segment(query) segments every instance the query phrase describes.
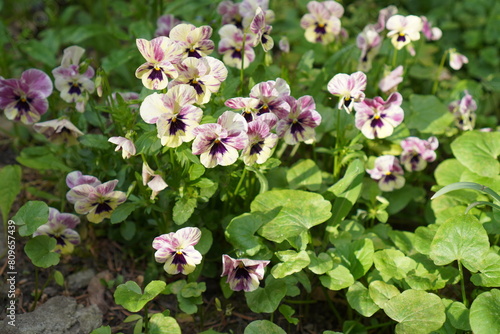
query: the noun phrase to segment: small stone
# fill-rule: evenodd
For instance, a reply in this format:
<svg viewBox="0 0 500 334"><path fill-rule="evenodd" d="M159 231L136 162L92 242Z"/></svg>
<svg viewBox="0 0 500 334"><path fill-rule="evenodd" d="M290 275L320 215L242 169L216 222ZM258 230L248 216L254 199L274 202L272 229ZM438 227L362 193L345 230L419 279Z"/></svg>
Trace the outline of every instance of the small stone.
<svg viewBox="0 0 500 334"><path fill-rule="evenodd" d="M94 270L95 269L85 269L87 270L80 271L72 274L68 276L66 280L67 282L68 290L73 291L75 291L81 288L83 288L87 287L90 281L96 274Z"/></svg>

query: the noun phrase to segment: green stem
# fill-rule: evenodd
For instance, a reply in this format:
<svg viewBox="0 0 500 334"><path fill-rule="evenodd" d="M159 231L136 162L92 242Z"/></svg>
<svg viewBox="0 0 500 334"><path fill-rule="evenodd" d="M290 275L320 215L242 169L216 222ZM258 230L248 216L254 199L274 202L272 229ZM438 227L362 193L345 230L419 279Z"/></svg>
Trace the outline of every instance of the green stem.
<svg viewBox="0 0 500 334"><path fill-rule="evenodd" d="M32 306L31 311L33 311L36 307L36 306L39 296L38 287L39 289L39 271L38 267L35 267L35 283L34 298L34 302Z"/></svg>
<svg viewBox="0 0 500 334"><path fill-rule="evenodd" d="M240 84L241 82L240 89L240 96L243 96L244 77L244 60L245 48L246 34L244 31L243 36L243 40L241 52L241 58L240 77Z"/></svg>
<svg viewBox="0 0 500 334"><path fill-rule="evenodd" d="M240 189L246 174L246 168L244 168L239 181L236 188L234 192L234 196L236 196L238 193L239 189Z"/></svg>
<svg viewBox="0 0 500 334"><path fill-rule="evenodd" d="M334 306L329 296L325 287L323 286L321 286L323 292L326 300L329 307L335 315L337 319L339 324L342 324L342 318L339 313Z"/></svg>
<svg viewBox="0 0 500 334"><path fill-rule="evenodd" d="M449 50L446 50L443 55L440 62L438 70L436 73L436 77L433 86L432 91L432 95L435 95L437 91L439 80L440 75L444 67L444 64L447 56L449 52Z"/></svg>
<svg viewBox="0 0 500 334"><path fill-rule="evenodd" d="M313 304L317 303L317 300L294 300L284 299L283 301L284 303L295 304Z"/></svg>
<svg viewBox="0 0 500 334"><path fill-rule="evenodd" d="M461 290L463 303L465 307L468 307L468 303L465 289L465 285L463 269L460 260L457 260L458 264L459 274L460 274Z"/></svg>
<svg viewBox="0 0 500 334"><path fill-rule="evenodd" d="M396 67L397 61L398 50L395 48L394 48L392 63L392 68L394 69Z"/></svg>
<svg viewBox="0 0 500 334"><path fill-rule="evenodd" d="M145 333L147 334L149 331L149 325L148 308L148 304L146 304L144 308L144 323Z"/></svg>
<svg viewBox="0 0 500 334"><path fill-rule="evenodd" d="M340 116L341 110L337 108L337 133L335 145L335 149L336 153L334 155L334 159L333 178L335 183L339 178L340 171L341 167L342 152L340 148L342 144L343 134L342 129L341 131Z"/></svg>

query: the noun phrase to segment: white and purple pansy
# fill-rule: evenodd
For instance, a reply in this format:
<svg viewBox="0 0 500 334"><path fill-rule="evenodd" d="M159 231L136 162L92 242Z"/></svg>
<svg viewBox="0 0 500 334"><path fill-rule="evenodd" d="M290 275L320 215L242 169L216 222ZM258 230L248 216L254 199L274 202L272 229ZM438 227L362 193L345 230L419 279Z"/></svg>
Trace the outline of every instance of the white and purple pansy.
<svg viewBox="0 0 500 334"><path fill-rule="evenodd" d="M400 65L386 75L380 80L379 84L379 88L382 92L386 93L394 91L397 89L397 85L401 83L403 80L403 67L404 66Z"/></svg>
<svg viewBox="0 0 500 334"><path fill-rule="evenodd" d="M290 88L287 82L284 79L278 78L277 79L259 83L252 87L249 96L259 100L257 115L261 115L270 112L274 114L279 118L286 117L290 110L290 106L284 99L285 96L290 96Z"/></svg>
<svg viewBox="0 0 500 334"><path fill-rule="evenodd" d="M249 122L253 121L257 117L258 107L260 102L258 99L249 97L237 97L226 100L225 105L230 108L240 111L242 116Z"/></svg>
<svg viewBox="0 0 500 334"><path fill-rule="evenodd" d="M322 2L314 1L310 1L307 5L309 12L302 17L300 23L301 27L305 30L305 36L306 40L312 43L321 43L325 45L334 41L341 31L341 24L340 19L344 13L344 9L342 5L335 1L326 1Z"/></svg>
<svg viewBox="0 0 500 334"><path fill-rule="evenodd" d="M0 108L3 109L8 120L20 121L25 124L32 124L38 122L41 116L47 112L48 106L47 97L51 95L53 88L52 82L47 74L37 69L30 69L23 72L20 79L4 79L0 77Z"/></svg>
<svg viewBox="0 0 500 334"><path fill-rule="evenodd" d="M124 137L116 136L114 137L109 137L108 141L116 145L115 151L119 151L121 148L122 152L122 158L124 159L128 159L132 156L136 154L136 148L134 144L131 140Z"/></svg>
<svg viewBox="0 0 500 334"><path fill-rule="evenodd" d="M203 116L203 112L200 108L193 105L196 101L197 96L194 88L188 85L177 85L168 90L166 94L162 94L154 93L146 97L141 105L140 110L141 116L146 123L157 125L158 135L163 146L174 147L178 147L184 142L188 142L194 139L194 130L199 124Z"/></svg>
<svg viewBox="0 0 500 334"><path fill-rule="evenodd" d="M313 97L307 95L301 97L297 100L291 96L288 96L283 99L290 105L290 111L284 118L280 118L276 126L276 131L279 137L284 139L285 143L292 145L302 142L308 144L312 144L315 140L315 128L321 124L321 115L315 110L316 106Z"/></svg>
<svg viewBox="0 0 500 334"><path fill-rule="evenodd" d="M206 26L197 27L191 24L180 23L170 31L170 39L177 43L183 51L182 58L191 57L200 58L211 54L214 49L214 42L208 38L211 37L213 30L210 26L204 25Z"/></svg>
<svg viewBox="0 0 500 334"><path fill-rule="evenodd" d="M400 144L403 150L400 157L401 162L407 171L420 171L426 168L428 162L432 162L436 159L436 155L435 150L439 147L438 138L432 136L426 140L421 139L417 137L409 137L403 140Z"/></svg>
<svg viewBox="0 0 500 334"><path fill-rule="evenodd" d="M161 235L155 238L152 244L152 248L156 249L155 256L155 260L159 263L164 263L164 270L169 274L173 275L181 273L187 275L193 272L197 265L201 263L202 257L201 253L194 248L201 238L201 230L195 227L186 227L170 233Z"/></svg>
<svg viewBox="0 0 500 334"><path fill-rule="evenodd" d="M154 90L160 90L167 87L169 79L178 77L178 73L176 67L173 65L180 62L184 51L173 41L167 37L163 36L159 36L149 41L145 39L137 39L136 43L139 50L142 55L147 61L136 69L135 76L139 79L141 79L144 86L149 89Z"/></svg>
<svg viewBox="0 0 500 334"><path fill-rule="evenodd" d="M357 35L356 42L357 46L361 51L358 68L359 69L366 72L370 70L372 66L372 61L374 57L378 54L382 43L382 39L377 31L374 27L375 26L370 24L364 27L362 32Z"/></svg>
<svg viewBox="0 0 500 334"><path fill-rule="evenodd" d="M338 109L343 109L349 114L352 110L355 103L360 102L365 98L364 90L366 89L367 79L366 75L363 72L359 71L350 75L343 73L336 74L329 82L327 86L328 91L332 94L340 97L338 105Z"/></svg>
<svg viewBox="0 0 500 334"><path fill-rule="evenodd" d="M264 278L265 267L271 262L266 260L238 259L234 259L225 254L222 256L223 270L221 277L228 276L226 281L229 285L231 290L236 291L242 291L248 292L256 290L258 287L260 282L258 282Z"/></svg>
<svg viewBox="0 0 500 334"><path fill-rule="evenodd" d="M260 117L248 124L248 145L242 150L241 157L246 165L261 164L267 161L272 154L272 150L276 145L279 137L275 134L270 132L270 126L264 121L265 115L262 117Z"/></svg>
<svg viewBox="0 0 500 334"><path fill-rule="evenodd" d="M195 90L197 97L196 103L200 105L207 103L210 99L212 94L218 92L221 84L226 78L228 73L227 69L221 61L212 57L195 58L189 57L176 66L180 75L174 80L169 83L169 88L179 85L187 85L192 86Z"/></svg>
<svg viewBox="0 0 500 334"><path fill-rule="evenodd" d="M266 20L265 15L261 8L258 6L255 16L250 25L250 31L255 35L255 39L253 43L254 46L261 44L264 51L266 52L272 49L274 45L274 40L270 35L272 28L272 26L266 24Z"/></svg>
<svg viewBox="0 0 500 334"><path fill-rule="evenodd" d="M86 184L90 185L93 187L95 187L101 184L101 181L96 177L89 175L83 175L82 172L78 171L73 171L68 174L66 178L66 182L67 186L71 189L79 185ZM75 202L68 199L71 203Z"/></svg>
<svg viewBox="0 0 500 334"><path fill-rule="evenodd" d="M384 155L376 158L374 164L374 168L365 170L369 173L372 179L377 180L379 188L383 191L391 191L402 188L405 184L404 171L400 165L397 157L390 155Z"/></svg>
<svg viewBox="0 0 500 334"><path fill-rule="evenodd" d="M49 141L59 144L63 143L69 146L74 145L78 143L77 138L83 135L81 131L66 118L63 117L58 119L42 122L37 123L33 125L34 130L39 133L43 134Z"/></svg>
<svg viewBox="0 0 500 334"><path fill-rule="evenodd" d="M461 69L463 65L468 63L469 61L467 57L460 53L455 50L457 49L450 49L449 52L450 53L449 64L452 69L457 70Z"/></svg>
<svg viewBox="0 0 500 334"><path fill-rule="evenodd" d="M54 252L62 254L69 254L73 252L74 246L80 244L80 236L77 231L75 231L76 226L80 223L80 219L75 215L67 213L61 213L56 209L50 207L48 221L46 224L39 226L33 234L33 238L40 235L46 235L56 240L56 245Z"/></svg>
<svg viewBox="0 0 500 334"><path fill-rule="evenodd" d="M448 106L449 111L454 115L455 120L455 124L459 129L464 131L473 130L475 126L477 105L476 102L466 89L464 95L461 99L451 102Z"/></svg>
<svg viewBox="0 0 500 334"><path fill-rule="evenodd" d="M84 73L80 73L83 65L79 63L85 49L78 46L70 46L64 50L61 65L53 70L52 73L55 78L55 87L60 91L60 95L63 100L69 103L76 103L76 110L79 112L84 112L85 108L85 104L89 97L89 94L94 92L95 88L95 84L91 79L95 73L94 69L88 65Z"/></svg>
<svg viewBox="0 0 500 334"><path fill-rule="evenodd" d="M405 46L412 42L420 39L420 32L422 29L423 24L421 18L417 16L413 15L406 16L398 15L393 15L387 20L386 27L389 31L387 37L391 38L391 41L394 47L398 50L402 49Z"/></svg>
<svg viewBox="0 0 500 334"><path fill-rule="evenodd" d="M244 117L232 111L225 111L218 119L217 123L204 124L197 127L194 132L196 137L193 142L192 147L192 153L195 155L200 155L200 162L207 168L212 168L218 165L226 166L234 163L238 158L238 150L244 149L248 144L248 137L247 132L248 128L248 124Z"/></svg>
<svg viewBox="0 0 500 334"><path fill-rule="evenodd" d="M163 36L168 37L170 33L170 32L174 27L182 22L171 14L161 15L157 20L157 28L155 31L155 35L156 37Z"/></svg>
<svg viewBox="0 0 500 334"><path fill-rule="evenodd" d="M354 109L356 110L355 119L355 126L362 132L364 136L370 139L379 138L385 138L389 136L393 133L395 127L399 125L404 120L404 112L401 107L402 99L402 95L396 92L391 94L385 102L381 97L376 97L373 99L365 99L361 102L354 105Z"/></svg>
<svg viewBox="0 0 500 334"><path fill-rule="evenodd" d="M223 55L223 61L227 66L246 69L255 58L255 53L252 47L254 38L253 34L245 34L234 25L229 24L224 26L218 31L221 38L218 48L219 54Z"/></svg>
<svg viewBox="0 0 500 334"><path fill-rule="evenodd" d="M150 199L154 200L160 191L161 191L168 187L168 185L165 181L161 175L152 170L146 162L143 162L142 171L143 186L149 185L148 186L152 191Z"/></svg>

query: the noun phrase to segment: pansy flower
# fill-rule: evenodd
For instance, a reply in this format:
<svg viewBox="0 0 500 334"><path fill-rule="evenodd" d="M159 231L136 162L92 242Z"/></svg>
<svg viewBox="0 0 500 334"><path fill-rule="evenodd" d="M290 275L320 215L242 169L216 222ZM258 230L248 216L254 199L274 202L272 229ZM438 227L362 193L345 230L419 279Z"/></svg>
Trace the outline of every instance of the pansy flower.
<svg viewBox="0 0 500 334"><path fill-rule="evenodd" d="M67 186L71 189L79 185L86 184L95 187L101 184L101 181L97 178L93 176L89 175L85 175L80 171L74 171L70 173L69 173L66 178L66 182ZM71 203L75 202L68 199Z"/></svg>
<svg viewBox="0 0 500 334"><path fill-rule="evenodd" d="M477 108L477 105L471 94L470 95L466 89L464 96L459 100L454 101L449 104L448 108L450 112L454 114L455 120L455 124L459 129L464 131L473 130L475 125L476 116L475 112Z"/></svg>
<svg viewBox="0 0 500 334"><path fill-rule="evenodd" d="M143 186L149 185L147 186L153 191L150 198L151 200L155 199L159 192L163 190L169 186L165 181L161 175L152 170L146 162L143 162L142 171Z"/></svg>
<svg viewBox="0 0 500 334"><path fill-rule="evenodd" d="M225 166L233 164L238 158L238 150L244 149L248 144L248 135L247 137L248 124L246 120L240 115L231 111L225 111L218 119L217 123L210 123L201 125L196 128L194 132L196 137L193 142L192 147L192 153L195 155L200 155L200 162L207 168L211 168L220 165Z"/></svg>
<svg viewBox="0 0 500 334"><path fill-rule="evenodd" d="M426 168L428 162L432 162L436 159L436 155L435 151L439 145L438 141L436 137L433 136L426 140L419 139L418 137L409 137L400 142L403 151L400 157L401 162L404 166L407 171L420 171Z"/></svg>
<svg viewBox="0 0 500 334"><path fill-rule="evenodd" d="M381 46L382 39L379 34L375 29L373 25L367 25L360 34L358 34L356 41L358 47L361 51L358 68L363 71L369 71L372 66L372 62L373 58L377 55Z"/></svg>
<svg viewBox="0 0 500 334"><path fill-rule="evenodd" d="M347 113L351 112L355 103L363 101L365 97L364 90L366 89L367 77L363 72L358 71L350 75L342 73L336 74L329 82L327 86L329 92L332 94L340 97L338 109L344 109Z"/></svg>
<svg viewBox="0 0 500 334"><path fill-rule="evenodd" d="M306 40L312 43L321 43L325 45L333 42L340 33L341 29L341 24L340 19L344 13L344 9L342 5L335 1L326 1L322 2L314 1L310 1L307 5L309 12L302 17L300 23L301 27L305 30L305 36Z"/></svg>
<svg viewBox="0 0 500 334"><path fill-rule="evenodd" d="M259 281L263 279L265 268L271 261L246 259L234 259L229 256L224 254L222 258L223 264L223 271L221 277L227 276L227 281L232 291L240 291L242 290L248 292L256 290L259 285Z"/></svg>
<svg viewBox="0 0 500 334"><path fill-rule="evenodd" d="M266 52L272 49L274 45L274 40L270 35L272 28L272 26L266 24L265 17L264 13L260 7L258 7L255 16L250 25L250 31L255 35L255 39L253 45L256 46L259 44L261 44L264 51Z"/></svg>
<svg viewBox="0 0 500 334"><path fill-rule="evenodd" d="M278 44L281 51L285 53L289 53L290 51L290 44L288 39L286 36L282 36Z"/></svg>
<svg viewBox="0 0 500 334"><path fill-rule="evenodd" d="M69 254L73 252L74 246L80 244L80 236L77 231L75 231L76 226L80 223L80 219L75 215L67 213L61 213L56 209L49 207L49 213L48 222L38 227L38 229L33 233L33 237L41 235L46 235L56 240L56 245L54 252L62 254Z"/></svg>
<svg viewBox="0 0 500 334"><path fill-rule="evenodd" d="M387 37L391 38L391 41L394 47L398 50L402 49L405 46L412 42L420 39L420 32L422 29L422 20L420 17L413 15L406 16L398 15L394 15L389 18L387 22L386 27L389 31Z"/></svg>
<svg viewBox="0 0 500 334"><path fill-rule="evenodd" d="M404 66L400 65L390 72L380 80L379 84L379 88L382 92L387 93L396 89L398 84L400 84L403 80L403 67Z"/></svg>
<svg viewBox="0 0 500 334"><path fill-rule="evenodd" d="M158 18L157 21L157 28L155 31L155 35L156 37L163 36L168 37L170 33L171 30L177 25L181 23L181 21L170 14L166 14L168 15L163 15Z"/></svg>
<svg viewBox="0 0 500 334"><path fill-rule="evenodd" d="M258 107L260 102L258 99L249 97L237 97L226 100L225 105L230 108L240 111L242 116L249 122L253 121L257 117Z"/></svg>
<svg viewBox="0 0 500 334"><path fill-rule="evenodd" d="M221 38L218 48L219 54L223 55L223 60L226 65L232 67L241 68L242 66L245 70L255 58L255 53L252 47L254 38L253 34L245 34L234 25L229 24L223 26L218 32Z"/></svg>
<svg viewBox="0 0 500 334"><path fill-rule="evenodd" d="M367 169L368 174L370 174L371 178L378 181L379 188L383 191L391 191L402 188L405 184L404 171L400 165L398 160L395 156L389 155L385 155L377 158L375 160L373 169Z"/></svg>
<svg viewBox="0 0 500 334"><path fill-rule="evenodd" d="M242 19L243 20L239 10L239 6L240 5L228 0L220 2L217 8L217 12L222 16L222 25L230 24L235 26L239 29L243 29Z"/></svg>
<svg viewBox="0 0 500 334"><path fill-rule="evenodd" d="M197 103L201 105L209 102L212 94L218 92L221 84L226 78L228 73L227 69L221 61L212 57L197 58L189 57L177 65L179 76L174 80L169 83L169 88L178 85L183 84L192 86L195 90L197 98L196 104Z"/></svg>
<svg viewBox="0 0 500 334"><path fill-rule="evenodd" d="M174 27L170 32L170 39L174 41L183 50L182 54L183 58L190 57L200 58L211 54L214 49L214 42L209 39L211 36L213 31L211 27L206 25L205 26L197 27L191 24L186 24L182 23Z"/></svg>
<svg viewBox="0 0 500 334"><path fill-rule="evenodd" d="M403 120L404 116L404 111L400 106L402 102L402 95L396 92L391 94L385 102L381 97L376 97L373 99L365 99L361 102L354 105L354 109L356 110L355 119L355 126L362 132L364 136L370 139L379 138L385 138L391 135L395 127L399 125Z"/></svg>
<svg viewBox="0 0 500 334"><path fill-rule="evenodd" d="M88 184L83 184L73 187L67 194L67 198L69 202L74 204L75 210L77 213L86 215L88 220L93 223L100 223L106 218L110 218L112 213L117 206L126 201L126 194L120 191L116 191L114 190L119 180L112 180L94 187Z"/></svg>
<svg viewBox="0 0 500 334"><path fill-rule="evenodd" d="M202 119L203 113L201 109L193 105L196 101L197 96L194 88L188 85L177 85L168 90L166 94L162 94L154 93L146 97L141 105L140 110L141 116L146 123L157 125L158 135L163 146L174 147L178 147L184 142L188 142L194 139L194 130Z"/></svg>
<svg viewBox="0 0 500 334"><path fill-rule="evenodd" d="M20 121L25 124L30 124L38 122L40 118L48 109L48 103L47 98L52 92L53 86L49 76L43 72L37 69L30 69L23 72L20 79L4 79L0 77L0 109L3 109L8 120Z"/></svg>
<svg viewBox="0 0 500 334"><path fill-rule="evenodd" d="M283 98L290 95L290 88L287 82L284 79L278 78L277 79L259 83L252 87L249 96L259 100L257 116L258 115L271 112L280 118L286 116L290 110L290 106Z"/></svg>
<svg viewBox="0 0 500 334"><path fill-rule="evenodd" d="M374 26L375 30L380 33L381 32L386 28L386 24L390 17L394 16L398 11L397 7L393 5L384 8L379 11L377 22Z"/></svg>
<svg viewBox="0 0 500 334"><path fill-rule="evenodd" d="M276 145L279 137L275 134L270 132L270 127L261 116L248 124L248 143L241 153L241 157L246 165L261 164L267 161L267 159L271 156L272 150Z"/></svg>
<svg viewBox="0 0 500 334"><path fill-rule="evenodd" d="M319 126L321 122L321 115L315 110L316 106L313 97L306 95L296 99L290 96L285 97L286 101L290 106L290 111L286 117L280 118L276 126L276 131L279 137L284 139L285 143L292 145L302 142L308 144L312 144L315 139L315 127Z"/></svg>
<svg viewBox="0 0 500 334"><path fill-rule="evenodd" d="M169 274L174 275L180 273L187 275L193 272L197 265L201 263L202 257L201 253L194 248L201 238L201 230L195 227L186 227L170 233L161 235L155 238L152 244L152 248L156 249L155 256L155 260L159 263L164 263L164 270Z"/></svg>
<svg viewBox="0 0 500 334"><path fill-rule="evenodd" d="M89 94L94 92L95 88L95 84L91 79L95 73L94 69L90 66L88 66L84 73L80 73L81 69L84 65L80 64L80 60L85 50L78 46L71 46L64 50L61 66L55 68L52 72L55 78L55 87L60 91L60 95L63 100L69 103L76 103L76 110L79 112L84 112L85 108L85 104L89 97Z"/></svg>
<svg viewBox="0 0 500 334"><path fill-rule="evenodd" d="M450 67L454 69L454 70L458 70L462 68L463 65L468 63L468 58L465 56L459 53L454 49L450 49L449 51L450 55L449 61Z"/></svg>
<svg viewBox="0 0 500 334"><path fill-rule="evenodd" d="M81 131L66 118L63 117L58 119L42 122L37 123L33 125L35 131L42 134L50 141L57 144L67 144L68 146L78 144L77 138L83 135Z"/></svg>
<svg viewBox="0 0 500 334"><path fill-rule="evenodd" d="M115 151L119 151L121 148L122 152L122 158L124 159L128 159L132 156L136 154L136 149L134 143L130 140L124 137L116 136L114 137L109 137L108 141L116 145Z"/></svg>
<svg viewBox="0 0 500 334"><path fill-rule="evenodd" d="M243 29L247 29L251 24L260 7L263 12L266 25L270 24L274 21L275 17L275 12L269 9L269 0L243 0L239 5L239 11L242 17L242 23Z"/></svg>
<svg viewBox="0 0 500 334"><path fill-rule="evenodd" d="M145 39L137 39L136 44L141 54L147 61L136 69L135 76L139 79L141 79L144 86L149 89L154 90L160 90L167 87L169 78L176 78L178 74L176 67L173 65L179 63L184 51L173 41L167 37L163 36L159 36L149 41Z"/></svg>
<svg viewBox="0 0 500 334"><path fill-rule="evenodd" d="M442 37L442 33L441 29L432 26L432 25L425 16L419 16L422 20L422 32L427 40L431 41L435 41L440 39Z"/></svg>

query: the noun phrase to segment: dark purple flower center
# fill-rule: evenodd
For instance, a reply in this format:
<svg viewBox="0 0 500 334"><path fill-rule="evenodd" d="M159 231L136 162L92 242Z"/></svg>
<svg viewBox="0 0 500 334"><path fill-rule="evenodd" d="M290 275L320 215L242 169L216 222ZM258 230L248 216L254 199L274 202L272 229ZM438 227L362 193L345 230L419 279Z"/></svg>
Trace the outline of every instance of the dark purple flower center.
<svg viewBox="0 0 500 334"><path fill-rule="evenodd" d="M353 100L352 100L350 96L344 99L344 105L347 109L349 107Z"/></svg>
<svg viewBox="0 0 500 334"><path fill-rule="evenodd" d="M163 73L162 69L158 67L150 66L150 69L152 69L151 73L149 74L148 79L153 80L157 80L162 81L163 79Z"/></svg>
<svg viewBox="0 0 500 334"><path fill-rule="evenodd" d="M263 103L258 106L259 111L258 111L257 115L259 115L270 112L269 106L265 104L264 105Z"/></svg>
<svg viewBox="0 0 500 334"><path fill-rule="evenodd" d="M181 251L178 251L170 253L174 256L174 257L172 261L172 264L180 266L187 264L184 253Z"/></svg>
<svg viewBox="0 0 500 334"><path fill-rule="evenodd" d="M92 205L92 206L96 206L96 208L95 212L97 215L102 213L105 212L109 212L113 210L109 204L107 204L111 202L109 201L111 200L107 199L102 202L97 202L93 204Z"/></svg>
<svg viewBox="0 0 500 334"><path fill-rule="evenodd" d="M256 155L261 154L259 153L263 151L262 146L264 145L264 141L259 141L259 142L252 145L250 149L250 155Z"/></svg>
<svg viewBox="0 0 500 334"><path fill-rule="evenodd" d="M371 121L370 125L372 128L379 127L383 127L384 123L383 124L382 118L386 115L384 114L379 115L375 115Z"/></svg>
<svg viewBox="0 0 500 334"><path fill-rule="evenodd" d="M234 276L236 280L248 280L250 277L250 275L246 267L242 264L241 264L236 268L235 272L235 276Z"/></svg>
<svg viewBox="0 0 500 334"><path fill-rule="evenodd" d="M16 97L14 97L18 100L15 106L15 108L21 112L28 112L30 109L30 104L32 100L31 98L20 97L18 96Z"/></svg>
<svg viewBox="0 0 500 334"><path fill-rule="evenodd" d="M241 49L237 48L236 47L232 53L231 57L234 58L242 59L242 56Z"/></svg>
<svg viewBox="0 0 500 334"><path fill-rule="evenodd" d="M399 33L398 38L397 36L397 41L400 42L405 42L406 40L406 35L402 33Z"/></svg>
<svg viewBox="0 0 500 334"><path fill-rule="evenodd" d="M182 121L182 117L180 116L174 116L171 120L170 124L169 133L171 135L175 135L180 131L184 132L186 127L186 124Z"/></svg>
<svg viewBox="0 0 500 334"><path fill-rule="evenodd" d="M186 48L186 50L184 50L188 53L188 57L200 58L202 57L200 53L198 52L199 50L199 48Z"/></svg>
<svg viewBox="0 0 500 334"><path fill-rule="evenodd" d="M388 183L392 181L395 181L396 180L396 176L393 174L389 172L384 176L384 182Z"/></svg>
<svg viewBox="0 0 500 334"><path fill-rule="evenodd" d="M58 245L65 246L66 244L67 243L63 240L65 239L64 236L60 235L52 234L48 233L47 235L52 238L56 239L56 244Z"/></svg>
<svg viewBox="0 0 500 334"><path fill-rule="evenodd" d="M251 112L249 111L244 111L242 114L242 115L245 119L248 123L249 122L253 121L253 116Z"/></svg>
<svg viewBox="0 0 500 334"><path fill-rule="evenodd" d="M223 155L227 150L225 146L220 140L221 139L215 139L213 142L212 146L210 149L210 155L214 156L217 154L219 154Z"/></svg>
<svg viewBox="0 0 500 334"><path fill-rule="evenodd" d="M200 95L204 93L203 86L202 88L203 82L195 79L191 79L189 83L195 90L198 95Z"/></svg>
<svg viewBox="0 0 500 334"><path fill-rule="evenodd" d="M69 86L70 84L69 94L73 95L71 94L81 95L81 84L76 82L75 83L71 82L68 82Z"/></svg>
<svg viewBox="0 0 500 334"><path fill-rule="evenodd" d="M316 23L316 28L315 26L314 32L319 35L323 35L326 34L326 24L322 23Z"/></svg>
<svg viewBox="0 0 500 334"><path fill-rule="evenodd" d="M299 120L294 120L292 123L290 130L293 135L298 132L300 133L304 131L304 127L297 121Z"/></svg>

